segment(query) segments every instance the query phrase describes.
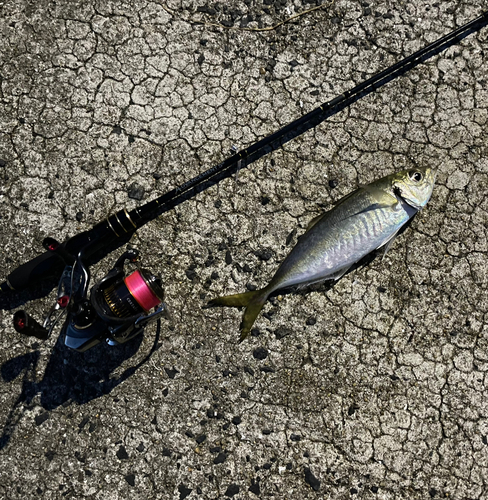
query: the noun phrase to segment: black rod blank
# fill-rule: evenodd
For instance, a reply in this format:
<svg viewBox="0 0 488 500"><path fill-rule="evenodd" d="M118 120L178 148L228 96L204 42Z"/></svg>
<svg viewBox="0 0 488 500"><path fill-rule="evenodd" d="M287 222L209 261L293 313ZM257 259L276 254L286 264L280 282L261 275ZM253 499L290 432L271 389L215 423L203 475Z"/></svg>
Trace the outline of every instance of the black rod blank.
<svg viewBox="0 0 488 500"><path fill-rule="evenodd" d="M300 133L309 129L308 124L313 123L314 126L347 106L425 61L425 60L442 51L488 24L488 10L478 17L396 63L336 97L290 123L277 131L246 148L186 182L182 185L166 193L152 201L132 211L134 217L140 218L143 224L176 206L175 200L181 199L183 194L191 190L195 194L202 191L198 186L231 167L235 167L241 162L238 168L251 163L258 158L252 158L256 153L280 142L287 142L287 136L294 131L306 127ZM295 137L300 134L291 134Z"/></svg>

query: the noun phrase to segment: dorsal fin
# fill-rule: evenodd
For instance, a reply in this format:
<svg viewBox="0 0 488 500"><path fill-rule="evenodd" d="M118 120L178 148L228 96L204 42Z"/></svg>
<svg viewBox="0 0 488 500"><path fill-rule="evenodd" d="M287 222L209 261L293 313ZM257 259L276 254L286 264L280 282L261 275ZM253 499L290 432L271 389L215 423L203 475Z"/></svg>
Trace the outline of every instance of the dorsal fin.
<svg viewBox="0 0 488 500"><path fill-rule="evenodd" d="M325 216L327 212L325 213L320 214L311 220L307 226L305 233L306 233L314 226Z"/></svg>
<svg viewBox="0 0 488 500"><path fill-rule="evenodd" d="M344 196L338 200L334 202L333 203L334 206L338 206L339 205L351 197L358 192L361 188L360 186L359 188L352 192Z"/></svg>

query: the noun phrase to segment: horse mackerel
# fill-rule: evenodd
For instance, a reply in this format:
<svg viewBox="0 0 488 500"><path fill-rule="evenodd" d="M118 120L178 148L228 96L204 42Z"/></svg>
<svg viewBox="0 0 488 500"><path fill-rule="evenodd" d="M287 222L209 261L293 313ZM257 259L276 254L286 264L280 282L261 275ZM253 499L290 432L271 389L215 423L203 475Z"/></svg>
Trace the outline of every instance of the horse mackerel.
<svg viewBox="0 0 488 500"><path fill-rule="evenodd" d="M346 273L349 268L373 251L383 248L385 253L400 230L412 217L427 204L431 196L435 181L435 171L428 166L399 172L386 176L358 189L340 200L331 210L313 219L295 246L284 260L267 286L255 291L215 298L208 303L208 307L217 306L246 307L241 325L241 342L248 336L256 318L270 294L280 289L299 285L302 286L326 280L337 280Z"/></svg>

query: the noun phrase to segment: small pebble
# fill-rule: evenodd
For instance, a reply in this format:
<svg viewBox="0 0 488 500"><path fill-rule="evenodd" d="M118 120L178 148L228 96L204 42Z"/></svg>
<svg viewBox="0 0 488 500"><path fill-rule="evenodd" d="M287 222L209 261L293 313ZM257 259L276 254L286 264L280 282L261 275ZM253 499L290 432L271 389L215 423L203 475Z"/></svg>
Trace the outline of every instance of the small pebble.
<svg viewBox="0 0 488 500"><path fill-rule="evenodd" d="M231 497L232 497L240 492L240 487L236 484L230 484L227 489L225 493L226 496Z"/></svg>
<svg viewBox="0 0 488 500"><path fill-rule="evenodd" d="M124 446L121 445L116 453L117 458L119 458L119 460L125 460L129 459L129 455L128 455L126 450Z"/></svg>
<svg viewBox="0 0 488 500"><path fill-rule="evenodd" d="M135 474L130 474L125 476L125 479L130 486L135 486Z"/></svg>
<svg viewBox="0 0 488 500"><path fill-rule="evenodd" d="M260 330L257 328L253 328L251 331L251 336L256 337L258 337L260 334Z"/></svg>
<svg viewBox="0 0 488 500"><path fill-rule="evenodd" d="M179 372L178 370L173 367L173 369L170 369L165 367L164 369L166 373L170 379L174 379Z"/></svg>
<svg viewBox="0 0 488 500"><path fill-rule="evenodd" d="M178 486L178 490L180 494L179 498L180 500L184 500L186 497L190 495L193 490L187 487L183 484L182 483Z"/></svg>
<svg viewBox="0 0 488 500"><path fill-rule="evenodd" d="M227 250L225 257L225 261L227 265L231 264L232 262L232 256L229 250Z"/></svg>
<svg viewBox="0 0 488 500"><path fill-rule="evenodd" d="M311 471L310 468L304 468L305 477L305 481L311 486L314 491L319 491L321 483L315 476Z"/></svg>
<svg viewBox="0 0 488 500"><path fill-rule="evenodd" d="M265 348L261 347L257 348L253 351L253 356L255 359L262 360L266 359L268 356L268 352Z"/></svg>
<svg viewBox="0 0 488 500"><path fill-rule="evenodd" d="M255 480L253 479L251 479L251 486L249 487L249 491L253 493L257 496L259 497L260 495L260 489L259 482L255 482Z"/></svg>
<svg viewBox="0 0 488 500"><path fill-rule="evenodd" d="M128 194L129 198L134 199L140 201L143 199L144 195L144 188L143 188L135 183L134 183L129 186L128 190Z"/></svg>
<svg viewBox="0 0 488 500"><path fill-rule="evenodd" d="M218 455L213 461L214 464L220 464L224 462L227 458L227 454L224 452L222 452L218 454Z"/></svg>
<svg viewBox="0 0 488 500"><path fill-rule="evenodd" d="M49 412L45 412L40 414L35 417L35 422L37 426L39 426L47 420L48 420L50 416Z"/></svg>

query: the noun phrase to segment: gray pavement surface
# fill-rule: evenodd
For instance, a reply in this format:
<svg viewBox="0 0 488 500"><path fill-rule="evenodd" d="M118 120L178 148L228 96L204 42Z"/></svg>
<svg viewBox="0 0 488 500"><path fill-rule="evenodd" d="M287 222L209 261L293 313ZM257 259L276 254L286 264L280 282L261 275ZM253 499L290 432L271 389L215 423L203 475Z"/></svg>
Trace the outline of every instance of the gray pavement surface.
<svg viewBox="0 0 488 500"><path fill-rule="evenodd" d="M349 499L488 499L488 275L486 268L488 225L488 32L485 28L245 169L144 227L130 242L141 251L144 266L162 275L175 327L163 320L129 343L118 347L99 346L83 354L66 350L56 334L44 343L14 333L11 315L21 305L39 319L49 308L55 293L30 301L42 287L4 299L0 317L0 498L5 499ZM298 0L250 0L207 3L203 0L133 1L4 0L0 2L0 281L16 266L40 253L44 236L65 239L125 207L132 208L167 191L230 155L231 146L245 147L478 15L488 6L484 1L331 1L280 26L281 22L318 5ZM311 219L360 184L416 164L439 168L432 200L385 256L344 277L333 289L322 287L273 299L258 318L253 337L238 345L239 310L201 308L209 298L265 285ZM121 252L121 248L93 267L93 276L101 278Z"/></svg>

